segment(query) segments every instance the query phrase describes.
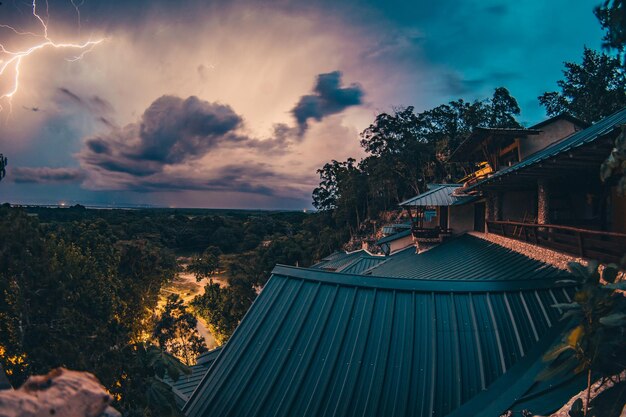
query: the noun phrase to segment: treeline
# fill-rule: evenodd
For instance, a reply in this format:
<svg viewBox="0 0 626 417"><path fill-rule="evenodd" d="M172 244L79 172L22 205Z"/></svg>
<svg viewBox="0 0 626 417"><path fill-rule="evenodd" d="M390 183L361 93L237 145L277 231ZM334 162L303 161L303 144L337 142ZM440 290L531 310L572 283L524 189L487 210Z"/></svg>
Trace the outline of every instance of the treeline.
<svg viewBox="0 0 626 417"><path fill-rule="evenodd" d="M172 281L181 268L177 261L178 256L200 255L209 248L213 248L219 270L229 283L224 289L209 282L205 296L196 300L192 309L207 319L218 341L225 341L234 330L277 263L306 266L336 249L347 237L327 214L309 214L294 212L232 212L149 210L89 210L79 206L64 209L36 208L21 209L0 205L0 363L15 386L19 386L29 375L45 373L56 366L93 372L115 397L116 407L128 415L170 415L175 413L172 391L159 380L166 369L175 374L182 372L172 354L186 364L194 364L196 355L204 350L195 329L195 319L185 305L175 296L167 299L162 313L155 315L161 289Z"/></svg>

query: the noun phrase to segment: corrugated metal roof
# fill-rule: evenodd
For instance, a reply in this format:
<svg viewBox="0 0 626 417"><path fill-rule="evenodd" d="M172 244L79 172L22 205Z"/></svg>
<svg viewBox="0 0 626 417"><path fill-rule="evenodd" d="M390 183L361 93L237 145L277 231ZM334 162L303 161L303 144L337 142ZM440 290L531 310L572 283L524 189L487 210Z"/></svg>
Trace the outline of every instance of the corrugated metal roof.
<svg viewBox="0 0 626 417"><path fill-rule="evenodd" d="M265 287L186 406L184 411L188 417L229 416L446 416L486 390L505 386L496 382L506 377L516 382L512 391L496 392L501 413L529 389L532 382L511 373L524 372L528 367L524 361L536 362L544 348L560 338L559 312L550 305L569 301L573 294L572 284L556 283L552 280L528 279L513 281L474 281L424 280L362 276L278 266ZM487 404L474 402L473 408L465 410L464 416L476 416Z"/></svg>
<svg viewBox="0 0 626 417"><path fill-rule="evenodd" d="M439 184L434 186L434 188L419 195L400 203L399 206L449 206L463 204L473 201L477 197L471 196L459 196L453 195L455 190L462 186L459 184Z"/></svg>
<svg viewBox="0 0 626 417"><path fill-rule="evenodd" d="M221 346L199 356L196 364L190 367L191 373L188 375L181 375L178 380L174 381L173 379L166 375L162 381L171 386L176 399L177 404L181 409L198 386L200 382L204 377L217 357L222 348Z"/></svg>
<svg viewBox="0 0 626 417"><path fill-rule="evenodd" d="M382 238L377 241L376 244L379 245L397 240L411 235L411 229L407 229L388 236Z"/></svg>
<svg viewBox="0 0 626 417"><path fill-rule="evenodd" d="M555 143L532 155L517 164L497 172L485 179L467 188L467 190L475 189L492 182L496 179L513 173L532 166L536 164L563 153L593 142L599 138L609 133L621 125L626 124L626 107L589 127L573 134L560 141Z"/></svg>
<svg viewBox="0 0 626 417"><path fill-rule="evenodd" d="M411 224L409 221L408 223L394 224L386 225L382 227L382 233L386 235L392 234L397 232L408 228L409 229L411 228Z"/></svg>
<svg viewBox="0 0 626 417"><path fill-rule="evenodd" d="M350 274L362 274L367 271L383 262L385 262L387 258L382 256L363 256L353 262L340 270L336 271L338 272Z"/></svg>
<svg viewBox="0 0 626 417"><path fill-rule="evenodd" d="M556 278L570 276L567 272L556 268L480 238L465 234L461 236L448 239L434 248L420 254L409 251L394 256L390 256L388 261L372 269L368 273L373 275L382 276L421 279L465 280L508 280Z"/></svg>
<svg viewBox="0 0 626 417"><path fill-rule="evenodd" d="M312 268L333 271L339 270L346 267L355 261L362 256L367 256L370 254L364 250L358 250L353 252L344 252L339 255L333 257L329 260L324 260L312 266Z"/></svg>

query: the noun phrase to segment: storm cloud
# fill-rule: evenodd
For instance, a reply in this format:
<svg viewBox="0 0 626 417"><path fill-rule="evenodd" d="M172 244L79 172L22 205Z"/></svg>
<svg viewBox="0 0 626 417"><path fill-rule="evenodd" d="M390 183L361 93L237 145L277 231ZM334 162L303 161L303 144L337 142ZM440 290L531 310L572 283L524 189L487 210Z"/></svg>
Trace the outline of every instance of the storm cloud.
<svg viewBox="0 0 626 417"><path fill-rule="evenodd" d="M80 182L84 179L85 175L81 169L75 168L69 168L63 167L59 168L43 167L15 167L17 168L10 169L9 176L15 183L42 183L46 184L51 183L76 183Z"/></svg>
<svg viewBox="0 0 626 417"><path fill-rule="evenodd" d="M84 149L77 155L85 167L129 174L135 176L146 176L162 171L165 165L178 164L201 157L213 148L226 141L241 142L241 138L232 133L242 125L242 118L229 106L201 100L194 96L185 99L166 95L155 100L144 112L139 122L111 130L106 134L92 137L86 140Z"/></svg>
<svg viewBox="0 0 626 417"><path fill-rule="evenodd" d="M351 106L362 104L363 91L357 84L353 84L348 87L341 88L341 79L342 75L340 71L335 71L328 73L319 74L312 94L302 96L292 111L299 128L300 134L302 134L308 129L308 120L313 119L319 121L327 116L338 113Z"/></svg>

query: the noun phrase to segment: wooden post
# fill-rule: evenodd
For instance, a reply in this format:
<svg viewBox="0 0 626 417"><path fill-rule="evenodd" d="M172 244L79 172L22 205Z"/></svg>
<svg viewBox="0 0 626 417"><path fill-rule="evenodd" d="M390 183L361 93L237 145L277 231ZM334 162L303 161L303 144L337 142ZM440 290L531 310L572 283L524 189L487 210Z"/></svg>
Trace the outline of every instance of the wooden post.
<svg viewBox="0 0 626 417"><path fill-rule="evenodd" d="M550 197L550 193L549 186L546 180L540 178L537 182L537 200L538 204L537 217L537 224L550 224L550 215L549 217L550 207L549 203Z"/></svg>
<svg viewBox="0 0 626 417"><path fill-rule="evenodd" d="M582 234L582 232L578 231L577 233L578 237L579 255L584 258L584 244Z"/></svg>

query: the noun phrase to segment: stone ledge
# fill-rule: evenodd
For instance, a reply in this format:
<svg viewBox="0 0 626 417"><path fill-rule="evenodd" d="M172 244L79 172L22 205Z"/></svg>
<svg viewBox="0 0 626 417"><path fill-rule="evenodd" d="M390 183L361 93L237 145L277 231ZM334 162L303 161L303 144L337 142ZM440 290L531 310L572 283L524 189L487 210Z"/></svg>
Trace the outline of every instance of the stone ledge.
<svg viewBox="0 0 626 417"><path fill-rule="evenodd" d="M0 417L48 417L52 416L75 417L119 417L120 413L110 406L111 398L95 376L89 373L72 371L62 368L57 368L46 375L30 377L19 389L0 391Z"/></svg>

